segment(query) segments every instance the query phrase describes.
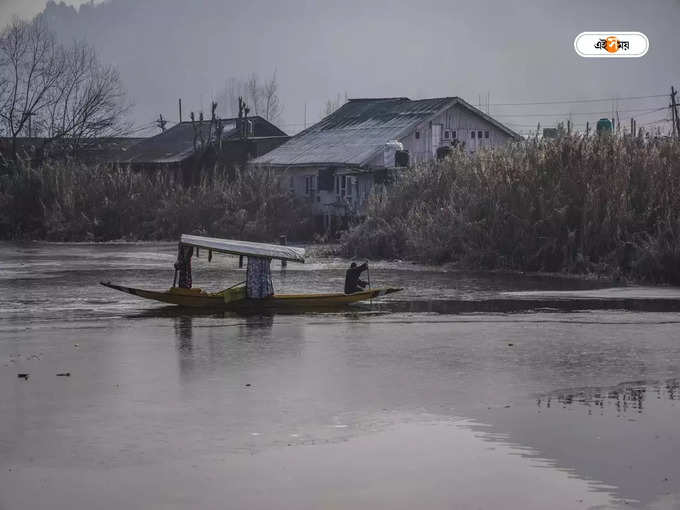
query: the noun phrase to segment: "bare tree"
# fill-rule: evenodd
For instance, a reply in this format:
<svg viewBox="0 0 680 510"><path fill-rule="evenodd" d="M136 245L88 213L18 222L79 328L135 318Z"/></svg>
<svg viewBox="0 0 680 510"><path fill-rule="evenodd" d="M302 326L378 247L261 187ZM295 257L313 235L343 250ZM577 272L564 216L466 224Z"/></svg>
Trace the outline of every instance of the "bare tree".
<svg viewBox="0 0 680 510"><path fill-rule="evenodd" d="M38 115L50 102L50 91L64 74L63 54L60 50L54 36L40 19L31 24L16 18L5 29L0 36L0 75L4 84L1 90L0 105L0 121L5 132L12 140L12 156L16 159L16 139L26 128L31 126L33 117Z"/></svg>
<svg viewBox="0 0 680 510"><path fill-rule="evenodd" d="M224 107L224 113L231 117L236 117L238 110L238 97L244 98L250 107L253 114L262 116L272 122L276 122L280 117L283 110L279 95L279 87L275 70L270 79L261 84L257 74L252 73L248 79L231 78L225 83L225 87L218 100Z"/></svg>
<svg viewBox="0 0 680 510"><path fill-rule="evenodd" d="M101 65L94 50L83 42L75 42L68 49L59 44L42 19L38 18L30 23L15 19L0 36L0 123L5 133L12 138L12 157L16 159L16 141L19 136L41 134L50 140L63 142L77 153L85 140L104 135L110 136L124 134L129 126L124 122L124 115L129 107L125 102L125 93L118 73L113 67Z"/></svg>
<svg viewBox="0 0 680 510"><path fill-rule="evenodd" d="M282 108L278 94L278 84L276 76L276 71L275 69L270 80L266 81L262 87L262 97L264 109L263 114L264 118L271 122L275 122L279 120L282 112Z"/></svg>
<svg viewBox="0 0 680 510"><path fill-rule="evenodd" d="M346 91L344 94L344 101L339 92L334 100L329 99L326 103L322 112L322 118L331 114L343 105L348 99L348 94Z"/></svg>
<svg viewBox="0 0 680 510"><path fill-rule="evenodd" d="M125 93L117 70L110 66L104 66L98 61L95 51L83 42L75 42L72 46L64 51L64 74L50 92L52 100L43 115L46 136L53 140L69 140L75 154L88 139L101 136L113 136L125 134L130 126L123 120L129 107L125 101Z"/></svg>
<svg viewBox="0 0 680 510"><path fill-rule="evenodd" d="M252 73L247 82L246 88L248 93L248 103L253 111L254 115L259 115L261 111L262 101L262 89L259 84L259 80L257 74Z"/></svg>
<svg viewBox="0 0 680 510"><path fill-rule="evenodd" d="M219 97L218 102L224 106L224 112L227 117L236 117L238 110L238 97L248 97L245 88L245 83L242 81L232 77L225 84L224 90Z"/></svg>

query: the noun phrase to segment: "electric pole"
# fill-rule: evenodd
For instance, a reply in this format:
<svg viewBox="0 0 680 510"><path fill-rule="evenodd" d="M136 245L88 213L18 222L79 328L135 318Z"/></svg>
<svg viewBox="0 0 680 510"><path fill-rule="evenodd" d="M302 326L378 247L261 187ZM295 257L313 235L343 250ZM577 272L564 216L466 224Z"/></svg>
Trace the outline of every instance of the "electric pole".
<svg viewBox="0 0 680 510"><path fill-rule="evenodd" d="M156 124L158 128L160 128L163 133L165 131L165 127L167 123L167 120L163 118L162 114L159 114L159 118L156 120Z"/></svg>
<svg viewBox="0 0 680 510"><path fill-rule="evenodd" d="M680 119L678 116L676 98L677 91L671 85L671 104L670 106L672 110L673 135L676 138L680 138Z"/></svg>

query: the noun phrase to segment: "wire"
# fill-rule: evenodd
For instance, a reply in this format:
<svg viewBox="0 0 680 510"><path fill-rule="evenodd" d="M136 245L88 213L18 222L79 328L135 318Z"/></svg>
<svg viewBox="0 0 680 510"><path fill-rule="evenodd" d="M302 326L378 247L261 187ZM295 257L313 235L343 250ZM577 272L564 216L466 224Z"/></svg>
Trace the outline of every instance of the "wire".
<svg viewBox="0 0 680 510"><path fill-rule="evenodd" d="M653 124L661 123L666 122L671 122L671 119L663 118L664 119L659 119L654 121L646 122L648 123L641 124L641 126L645 126Z"/></svg>
<svg viewBox="0 0 680 510"><path fill-rule="evenodd" d="M493 117L566 117L570 116L583 115L587 116L592 115L600 115L613 113L609 110L607 111L579 112L553 113L534 113L502 114L494 114ZM623 110L618 110L618 113L642 112L651 113L660 111L671 107L664 106L664 107L652 109L647 108L643 108Z"/></svg>
<svg viewBox="0 0 680 510"><path fill-rule="evenodd" d="M569 100L560 100L536 102L506 103L490 103L489 106L514 106L537 105L562 104L584 103L603 102L614 101L635 100L652 98L667 97L670 95L666 93L667 94L659 94L643 96L616 97L593 99Z"/></svg>

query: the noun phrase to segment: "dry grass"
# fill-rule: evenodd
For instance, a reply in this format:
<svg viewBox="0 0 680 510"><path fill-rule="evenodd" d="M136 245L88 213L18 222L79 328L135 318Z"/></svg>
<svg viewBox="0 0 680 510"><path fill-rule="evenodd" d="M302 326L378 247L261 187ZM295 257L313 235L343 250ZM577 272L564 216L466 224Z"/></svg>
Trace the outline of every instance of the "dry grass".
<svg viewBox="0 0 680 510"><path fill-rule="evenodd" d="M142 173L123 168L92 167L72 165L52 164L35 169L23 165L0 176L0 239L38 239L58 241L109 240L119 239L142 240L175 239L182 233L205 233L219 236L272 241L284 232L293 240L310 236L311 219L304 205L294 200L281 184L278 176L265 172L240 171L231 179L219 174L194 186L185 187L161 173Z"/></svg>
<svg viewBox="0 0 680 510"><path fill-rule="evenodd" d="M365 221L345 234L340 252L348 256L403 258L431 263L453 262L465 268L514 269L536 271L588 272L655 281L680 283L680 142L665 139L648 142L634 138L568 136L552 141L533 141L482 152L473 157L457 151L448 160L411 169L400 176L396 184L373 195Z"/></svg>

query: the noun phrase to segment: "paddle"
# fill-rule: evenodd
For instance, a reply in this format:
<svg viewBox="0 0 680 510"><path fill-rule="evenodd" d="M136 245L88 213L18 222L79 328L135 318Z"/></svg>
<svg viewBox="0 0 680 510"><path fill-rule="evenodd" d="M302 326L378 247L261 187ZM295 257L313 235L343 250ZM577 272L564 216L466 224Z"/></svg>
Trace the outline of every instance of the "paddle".
<svg viewBox="0 0 680 510"><path fill-rule="evenodd" d="M367 261L366 264L367 274L369 290L370 291L372 290L371 285L370 275L370 271L369 266ZM372 307L372 294L369 299L370 299L370 304Z"/></svg>

